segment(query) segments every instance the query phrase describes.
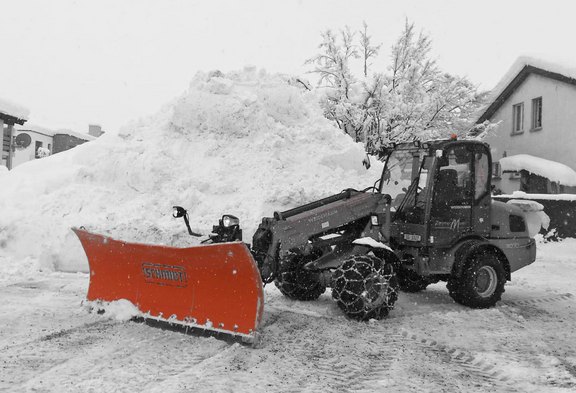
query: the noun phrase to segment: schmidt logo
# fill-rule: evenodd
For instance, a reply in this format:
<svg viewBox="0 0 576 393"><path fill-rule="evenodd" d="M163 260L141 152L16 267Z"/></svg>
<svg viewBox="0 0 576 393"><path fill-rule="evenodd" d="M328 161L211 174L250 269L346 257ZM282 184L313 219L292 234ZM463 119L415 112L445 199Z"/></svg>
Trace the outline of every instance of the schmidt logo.
<svg viewBox="0 0 576 393"><path fill-rule="evenodd" d="M187 287L187 275L185 270L182 266L177 266L149 263L142 263L142 271L146 282L161 285L166 285L182 287Z"/></svg>

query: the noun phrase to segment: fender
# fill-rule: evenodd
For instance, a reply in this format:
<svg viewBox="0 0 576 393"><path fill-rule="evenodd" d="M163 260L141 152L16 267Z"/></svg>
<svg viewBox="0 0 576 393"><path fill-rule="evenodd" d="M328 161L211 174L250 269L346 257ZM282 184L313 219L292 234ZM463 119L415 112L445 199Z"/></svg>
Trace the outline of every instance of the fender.
<svg viewBox="0 0 576 393"><path fill-rule="evenodd" d="M375 256L383 260L386 264L391 264L396 272L401 266L401 261L395 251L387 245L383 243L374 240L370 238L361 238L353 241L354 245L368 248L368 250L373 252Z"/></svg>
<svg viewBox="0 0 576 393"><path fill-rule="evenodd" d="M460 277L463 272L465 266L470 257L480 252L491 252L495 254L502 263L506 272L506 279L511 280L510 266L509 262L504 253L504 252L494 245L483 239L474 238L472 239L465 240L455 245L450 254L454 259L451 276Z"/></svg>

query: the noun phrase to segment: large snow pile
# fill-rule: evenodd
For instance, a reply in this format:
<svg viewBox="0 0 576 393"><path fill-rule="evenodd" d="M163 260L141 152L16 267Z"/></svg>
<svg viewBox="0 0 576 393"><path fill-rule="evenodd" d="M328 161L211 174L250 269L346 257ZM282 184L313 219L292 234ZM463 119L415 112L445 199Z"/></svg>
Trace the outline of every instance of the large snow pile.
<svg viewBox="0 0 576 393"><path fill-rule="evenodd" d="M196 240L188 236L182 221L171 218L172 205L181 205L189 209L193 230L207 234L223 213L236 214L240 219L248 243L262 216L271 216L274 210L282 210L338 192L347 187L366 187L378 179L381 165L373 165L369 172L362 167L363 149L324 118L314 96L290 84L288 78L247 69L225 75L218 73L196 75L187 92L162 109L158 114L127 125L116 136L108 133L98 139L65 152L22 165L9 172L0 172L2 195L0 202L0 272L5 277L39 270L87 270L86 258L70 227L77 226L125 240L182 246L193 244Z"/></svg>
<svg viewBox="0 0 576 393"><path fill-rule="evenodd" d="M569 167L561 163L525 154L519 154L517 155L501 158L499 162L503 171L515 171L526 170L534 174L545 177L554 182L568 186L576 186L576 171Z"/></svg>

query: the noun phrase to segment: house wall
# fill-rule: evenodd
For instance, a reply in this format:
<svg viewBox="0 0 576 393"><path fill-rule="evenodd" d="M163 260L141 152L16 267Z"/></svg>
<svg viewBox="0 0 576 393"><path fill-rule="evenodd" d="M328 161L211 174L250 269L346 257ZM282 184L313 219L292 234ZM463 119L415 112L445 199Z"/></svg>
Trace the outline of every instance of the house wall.
<svg viewBox="0 0 576 393"><path fill-rule="evenodd" d="M573 108L576 104L576 86L539 75L530 74L526 79L495 113L490 120L494 122L501 122L496 131L484 140L491 145L494 162L506 155L527 154L562 163L576 170L576 112ZM506 194L519 189L519 179L511 178L511 174L502 174L501 179L494 179L493 183ZM532 99L542 97L542 128L538 130L531 130L532 114ZM513 105L524 102L524 122L523 133L513 134Z"/></svg>
<svg viewBox="0 0 576 393"><path fill-rule="evenodd" d="M2 132L2 148L0 152L0 165L4 166L8 166L8 161L7 163L8 158L10 142L10 139L8 135L8 131L7 127L4 126L4 122L1 118L0 121L0 129Z"/></svg>
<svg viewBox="0 0 576 393"><path fill-rule="evenodd" d="M15 130L14 135L16 136L22 133L27 133L31 138L31 142L29 146L25 148L17 148L14 153L13 160L13 168L26 162L36 159L36 154L35 147L37 141L42 142L42 147L47 148L50 144L52 151L53 140L52 136L47 135L28 130Z"/></svg>
<svg viewBox="0 0 576 393"><path fill-rule="evenodd" d="M54 134L54 143L52 151L53 154L67 150L84 143L88 141L77 137L71 135L63 134Z"/></svg>

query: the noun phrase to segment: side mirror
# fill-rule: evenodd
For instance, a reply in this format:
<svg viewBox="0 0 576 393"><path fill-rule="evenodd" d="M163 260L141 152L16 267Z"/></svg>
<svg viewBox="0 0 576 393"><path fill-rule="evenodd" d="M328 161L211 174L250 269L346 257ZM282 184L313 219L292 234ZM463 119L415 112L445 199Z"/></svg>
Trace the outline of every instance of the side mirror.
<svg viewBox="0 0 576 393"><path fill-rule="evenodd" d="M187 211L183 208L179 206L173 206L173 217L176 218L184 217L187 213Z"/></svg>

